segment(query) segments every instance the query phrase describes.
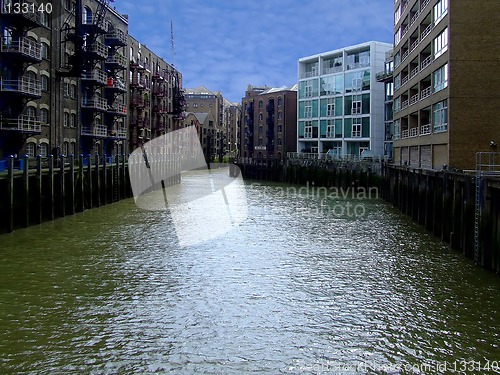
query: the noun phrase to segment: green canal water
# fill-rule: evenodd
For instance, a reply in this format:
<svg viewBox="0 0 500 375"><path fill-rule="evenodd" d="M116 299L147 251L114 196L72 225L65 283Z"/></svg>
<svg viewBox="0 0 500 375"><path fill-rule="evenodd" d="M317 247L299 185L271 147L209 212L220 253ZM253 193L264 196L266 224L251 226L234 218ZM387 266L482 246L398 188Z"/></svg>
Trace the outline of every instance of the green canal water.
<svg viewBox="0 0 500 375"><path fill-rule="evenodd" d="M248 219L208 243L180 246L169 211L152 212L139 209L131 199L9 234L0 236L0 374L142 374L165 373L181 374L422 373L494 373L500 370L500 280L497 275L481 270L434 238L381 200L348 197L284 194L289 186L247 182ZM207 232L218 223L208 222L198 230Z"/></svg>

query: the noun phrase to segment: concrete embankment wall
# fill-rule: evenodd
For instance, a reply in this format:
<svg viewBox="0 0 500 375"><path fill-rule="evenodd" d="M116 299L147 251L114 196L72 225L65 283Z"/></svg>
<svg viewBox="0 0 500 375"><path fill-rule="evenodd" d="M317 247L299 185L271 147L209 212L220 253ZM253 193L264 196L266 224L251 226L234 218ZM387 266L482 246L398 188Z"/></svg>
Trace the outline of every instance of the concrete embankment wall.
<svg viewBox="0 0 500 375"><path fill-rule="evenodd" d="M129 165L127 158L123 155L112 157L101 157L96 156L62 157L56 160L51 156L43 161L41 157L34 159L25 158L20 160L8 159L5 171L0 173L0 233L11 232L17 228L25 227L73 214L128 198L132 196L129 174L131 168L138 168L139 162ZM170 186L180 182L180 162L160 164L164 167L169 169L166 174L173 177L165 180L165 186ZM154 169L156 165L150 165Z"/></svg>
<svg viewBox="0 0 500 375"><path fill-rule="evenodd" d="M245 178L299 184L312 184L320 186L343 188L352 187L378 187L381 198L390 203L446 243L483 267L500 273L500 182L493 179L483 179L480 185L478 201L480 209L476 211L476 175L446 171L429 171L396 166L380 163L302 161L298 162L288 162L266 161L261 163L238 164ZM476 224L479 235L476 242ZM479 216L476 222L476 212Z"/></svg>

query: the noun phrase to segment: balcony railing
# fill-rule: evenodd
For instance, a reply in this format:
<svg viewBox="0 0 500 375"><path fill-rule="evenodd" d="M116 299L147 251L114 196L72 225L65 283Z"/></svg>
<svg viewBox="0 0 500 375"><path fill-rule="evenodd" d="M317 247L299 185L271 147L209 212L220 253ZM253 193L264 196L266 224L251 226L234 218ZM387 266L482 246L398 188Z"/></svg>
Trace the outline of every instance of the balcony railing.
<svg viewBox="0 0 500 375"><path fill-rule="evenodd" d="M107 137L108 133L107 126L105 125L97 124L99 125L95 125L88 127L83 127L82 131L82 135L87 135L99 137Z"/></svg>
<svg viewBox="0 0 500 375"><path fill-rule="evenodd" d="M109 43L115 45L123 45L123 46L127 45L127 34L121 30L120 29L116 29L107 33L106 32L105 38L108 42Z"/></svg>
<svg viewBox="0 0 500 375"><path fill-rule="evenodd" d="M127 129L125 128L116 128L110 131L110 136L118 138L123 139L127 137Z"/></svg>
<svg viewBox="0 0 500 375"><path fill-rule="evenodd" d="M83 98L82 101L82 108L86 108L91 109L106 111L108 107L106 99L98 97L93 97L95 98Z"/></svg>
<svg viewBox="0 0 500 375"><path fill-rule="evenodd" d="M417 137L419 134L419 129L418 127L414 127L414 128L409 129L409 137Z"/></svg>
<svg viewBox="0 0 500 375"><path fill-rule="evenodd" d="M106 62L106 64L115 65L124 68L126 68L127 64L127 60L125 56L119 53L116 53L112 56L107 57Z"/></svg>
<svg viewBox="0 0 500 375"><path fill-rule="evenodd" d="M405 139L409 137L409 130L403 130L401 133L401 139Z"/></svg>
<svg viewBox="0 0 500 375"><path fill-rule="evenodd" d="M301 79L314 77L318 76L318 72L316 71L308 71L310 72L306 72L300 75L300 77Z"/></svg>
<svg viewBox="0 0 500 375"><path fill-rule="evenodd" d="M419 66L417 66L411 71L410 75L410 79L416 76L419 72Z"/></svg>
<svg viewBox="0 0 500 375"><path fill-rule="evenodd" d="M401 82L401 86L405 85L409 80L409 75L408 75L404 77Z"/></svg>
<svg viewBox="0 0 500 375"><path fill-rule="evenodd" d="M406 101L403 101L401 106L401 110L403 110L407 108L409 104L409 100L404 100Z"/></svg>
<svg viewBox="0 0 500 375"><path fill-rule="evenodd" d="M422 70L424 69L432 63L433 59L432 55L430 55L421 62L420 70Z"/></svg>
<svg viewBox="0 0 500 375"><path fill-rule="evenodd" d="M103 59L107 58L108 54L108 48L102 43L98 41L96 41L92 46L91 50L94 54L103 58Z"/></svg>
<svg viewBox="0 0 500 375"><path fill-rule="evenodd" d="M126 85L120 79L114 78L108 78L107 81L106 89L110 89L119 91L124 92L126 91Z"/></svg>
<svg viewBox="0 0 500 375"><path fill-rule="evenodd" d="M116 104L114 104L108 108L108 112L116 114L123 116L126 116L127 114L127 109L126 105L119 103L121 104L114 103Z"/></svg>
<svg viewBox="0 0 500 375"><path fill-rule="evenodd" d="M420 136L428 135L431 134L431 124L427 124L422 126L421 125L420 132Z"/></svg>
<svg viewBox="0 0 500 375"><path fill-rule="evenodd" d="M405 50L407 51L403 53L401 60L401 62L405 61L408 57L410 52L409 50Z"/></svg>
<svg viewBox="0 0 500 375"><path fill-rule="evenodd" d="M29 1L24 0L10 1L2 0L1 14L6 15L17 17L21 17L27 21L31 22L32 24L41 25L41 12L36 12L37 4ZM16 12L17 6L15 8L14 5L20 4L20 11ZM33 4L36 9L33 11ZM6 6L10 3L10 7ZM23 11L25 9L28 11ZM23 5L26 4L27 6Z"/></svg>
<svg viewBox="0 0 500 375"><path fill-rule="evenodd" d="M423 40L432 30L434 26L432 23L430 24L425 28L420 37L420 40Z"/></svg>
<svg viewBox="0 0 500 375"><path fill-rule="evenodd" d="M421 8L420 6L421 12L430 2L430 0L424 0L421 4Z"/></svg>
<svg viewBox="0 0 500 375"><path fill-rule="evenodd" d="M369 67L370 65L370 63L368 62L359 62L355 63L351 63L346 65L346 70L350 70L362 68Z"/></svg>
<svg viewBox="0 0 500 375"><path fill-rule="evenodd" d="M27 37L22 37L14 41L12 38L7 38L3 37L1 45L1 52L8 53L13 53L20 54L31 59L38 61L42 61L41 50L41 44Z"/></svg>
<svg viewBox="0 0 500 375"><path fill-rule="evenodd" d="M410 53L419 45L420 41L421 40L417 37L415 41L411 44L410 49L409 48Z"/></svg>
<svg viewBox="0 0 500 375"><path fill-rule="evenodd" d="M93 81L99 84L106 85L107 83L107 76L105 72L97 69L95 69L89 72L83 72L81 78L82 80L89 81Z"/></svg>
<svg viewBox="0 0 500 375"><path fill-rule="evenodd" d="M414 95L410 98L409 104L410 106L415 104L416 103L420 100L420 96L418 93Z"/></svg>
<svg viewBox="0 0 500 375"><path fill-rule="evenodd" d="M23 132L28 133L41 133L41 123L39 119L35 117L24 115L22 115L16 118L3 118L5 117L0 118L0 130L13 131Z"/></svg>
<svg viewBox="0 0 500 375"><path fill-rule="evenodd" d="M420 95L420 99L422 100L428 97L432 94L432 87L430 86L421 91Z"/></svg>
<svg viewBox="0 0 500 375"><path fill-rule="evenodd" d="M335 67L324 68L323 70L323 74L330 74L344 71L342 66L333 66Z"/></svg>
<svg viewBox="0 0 500 375"><path fill-rule="evenodd" d="M30 96L41 97L41 81L37 79L33 79L25 77L23 77L16 80L0 80L0 92L13 92Z"/></svg>

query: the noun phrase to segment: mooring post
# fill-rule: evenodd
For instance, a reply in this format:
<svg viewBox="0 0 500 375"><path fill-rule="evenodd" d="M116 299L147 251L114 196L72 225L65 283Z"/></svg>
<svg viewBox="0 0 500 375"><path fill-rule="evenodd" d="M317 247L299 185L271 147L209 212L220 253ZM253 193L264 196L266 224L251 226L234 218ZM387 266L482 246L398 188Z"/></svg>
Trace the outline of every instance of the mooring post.
<svg viewBox="0 0 500 375"><path fill-rule="evenodd" d="M22 159L23 163L23 197L24 209L23 225L28 228L30 222L29 209L29 173L28 156L24 155Z"/></svg>
<svg viewBox="0 0 500 375"><path fill-rule="evenodd" d="M48 162L49 160L49 173L48 180L49 184L48 191L50 199L49 198L50 205L49 216L49 220L54 220L55 216L55 198L54 177L54 160L53 155L49 155Z"/></svg>
<svg viewBox="0 0 500 375"><path fill-rule="evenodd" d="M83 212L85 209L85 199L84 178L84 158L83 154L79 154L79 182L78 186L79 204L78 211Z"/></svg>
<svg viewBox="0 0 500 375"><path fill-rule="evenodd" d="M89 204L89 208L93 208L93 188L92 169L92 158L91 154L88 154L88 166L87 170L88 174L88 188Z"/></svg>
<svg viewBox="0 0 500 375"><path fill-rule="evenodd" d="M42 168L41 155L37 155L36 179L36 187L37 193L36 191L37 209L36 219L37 225L41 223L43 219L43 206L42 183Z"/></svg>
<svg viewBox="0 0 500 375"><path fill-rule="evenodd" d="M7 228L8 232L12 232L14 229L14 159L13 155L9 155L8 160L8 194L7 192L8 198L8 217Z"/></svg>
<svg viewBox="0 0 500 375"><path fill-rule="evenodd" d="M69 180L70 190L70 196L71 194L70 202L71 200L70 214L74 215L75 213L75 169L74 162L75 162L73 153L69 156L70 170Z"/></svg>
<svg viewBox="0 0 500 375"><path fill-rule="evenodd" d="M64 155L60 155L60 180L61 202L61 206L60 204L61 211L61 215L63 218L66 214L66 201L67 197L66 197L65 176L65 157Z"/></svg>
<svg viewBox="0 0 500 375"><path fill-rule="evenodd" d="M101 189L100 166L100 162L99 155L97 152L95 155L95 164L96 184L96 203L97 207L100 207L101 203L101 197L100 199Z"/></svg>

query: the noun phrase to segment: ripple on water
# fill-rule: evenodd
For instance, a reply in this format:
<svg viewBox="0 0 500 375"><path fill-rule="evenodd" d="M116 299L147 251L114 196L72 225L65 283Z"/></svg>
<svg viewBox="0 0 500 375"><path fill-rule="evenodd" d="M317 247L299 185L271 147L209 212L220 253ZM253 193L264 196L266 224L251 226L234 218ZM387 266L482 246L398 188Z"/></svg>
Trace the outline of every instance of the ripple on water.
<svg viewBox="0 0 500 375"><path fill-rule="evenodd" d="M170 213L141 211L129 200L3 236L0 254L0 325L2 331L0 372L66 373L70 372L107 373L298 373L317 372L318 367L372 361L382 364L467 359L495 359L498 353L500 284L497 278L477 269L391 208L375 200L351 201L364 207L365 215L356 219L317 209L320 204L336 205L348 202L336 200L322 202L310 197L283 197L278 185L254 184L248 192L249 216L246 221L215 241L188 247L179 247ZM215 223L207 223L205 231Z"/></svg>

